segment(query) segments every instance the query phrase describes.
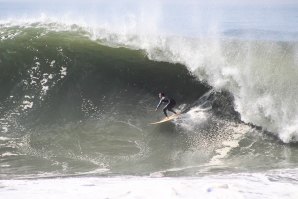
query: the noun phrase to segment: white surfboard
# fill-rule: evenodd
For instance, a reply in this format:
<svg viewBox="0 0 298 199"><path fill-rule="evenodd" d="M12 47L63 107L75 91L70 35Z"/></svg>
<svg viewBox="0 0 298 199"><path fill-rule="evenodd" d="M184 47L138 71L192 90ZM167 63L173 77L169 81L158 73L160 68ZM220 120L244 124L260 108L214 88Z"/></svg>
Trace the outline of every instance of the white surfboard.
<svg viewBox="0 0 298 199"><path fill-rule="evenodd" d="M172 115L168 117L161 120L161 121L150 123L151 124L158 124L170 121L175 119L179 117L180 114L178 113L179 114Z"/></svg>

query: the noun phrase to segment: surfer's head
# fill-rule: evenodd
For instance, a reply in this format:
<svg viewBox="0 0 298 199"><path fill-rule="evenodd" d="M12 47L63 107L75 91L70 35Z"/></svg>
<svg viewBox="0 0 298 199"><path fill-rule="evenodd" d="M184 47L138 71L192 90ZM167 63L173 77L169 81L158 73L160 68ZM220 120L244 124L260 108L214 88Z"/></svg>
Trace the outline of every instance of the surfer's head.
<svg viewBox="0 0 298 199"><path fill-rule="evenodd" d="M162 92L159 93L159 98L161 98L166 95Z"/></svg>

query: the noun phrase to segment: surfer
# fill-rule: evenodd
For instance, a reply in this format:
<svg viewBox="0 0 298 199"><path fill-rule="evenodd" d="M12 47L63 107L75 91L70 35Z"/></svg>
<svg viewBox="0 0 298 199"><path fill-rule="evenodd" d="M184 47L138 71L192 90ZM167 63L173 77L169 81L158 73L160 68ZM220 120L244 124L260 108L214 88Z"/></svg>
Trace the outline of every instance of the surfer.
<svg viewBox="0 0 298 199"><path fill-rule="evenodd" d="M162 103L166 103L166 105L163 109L163 111L166 117L168 117L167 112L167 110L172 112L176 114L177 114L173 109L173 108L176 104L175 100L164 95L166 94L162 93L159 93L160 102L158 104L155 111L157 111L159 107L160 107Z"/></svg>

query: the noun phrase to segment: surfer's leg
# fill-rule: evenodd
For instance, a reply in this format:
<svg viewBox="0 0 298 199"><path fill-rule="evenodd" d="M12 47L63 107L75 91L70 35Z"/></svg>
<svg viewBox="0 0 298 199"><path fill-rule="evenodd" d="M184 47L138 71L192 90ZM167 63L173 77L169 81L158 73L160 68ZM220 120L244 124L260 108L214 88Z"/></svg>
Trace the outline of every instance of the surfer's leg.
<svg viewBox="0 0 298 199"><path fill-rule="evenodd" d="M168 109L168 110L176 114L178 114L171 108Z"/></svg>
<svg viewBox="0 0 298 199"><path fill-rule="evenodd" d="M166 117L168 117L167 112L166 112L168 108L167 107L166 105L163 109L163 111Z"/></svg>
<svg viewBox="0 0 298 199"><path fill-rule="evenodd" d="M170 103L167 107L168 110L176 114L177 114L173 109L173 107L177 104L174 102L172 103Z"/></svg>

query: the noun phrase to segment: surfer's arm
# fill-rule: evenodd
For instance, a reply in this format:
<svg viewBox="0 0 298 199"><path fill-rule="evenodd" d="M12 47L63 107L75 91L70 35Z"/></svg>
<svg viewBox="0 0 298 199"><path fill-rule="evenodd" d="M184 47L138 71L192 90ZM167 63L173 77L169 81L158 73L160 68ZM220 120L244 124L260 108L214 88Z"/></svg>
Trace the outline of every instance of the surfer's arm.
<svg viewBox="0 0 298 199"><path fill-rule="evenodd" d="M156 111L158 109L163 102L164 101L164 97L162 98L161 99L156 108Z"/></svg>

